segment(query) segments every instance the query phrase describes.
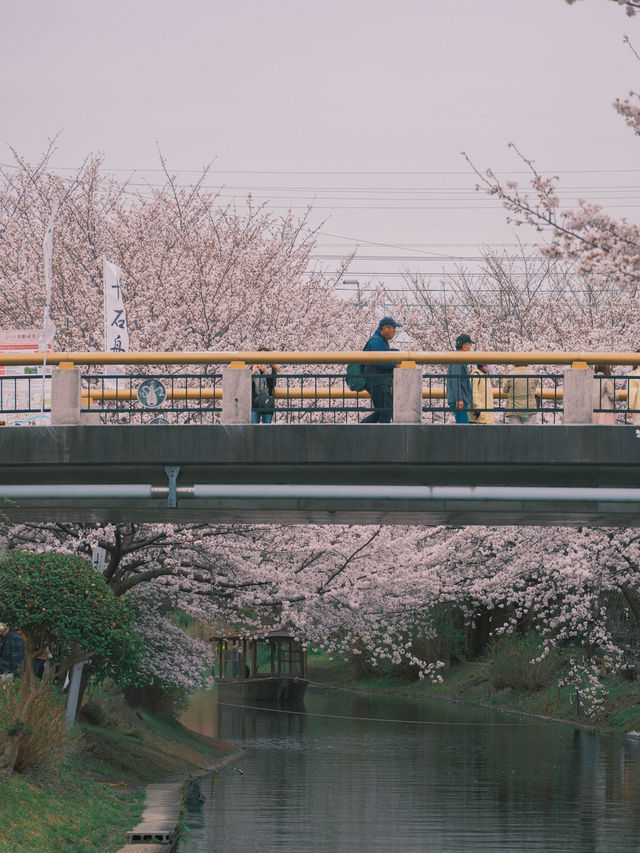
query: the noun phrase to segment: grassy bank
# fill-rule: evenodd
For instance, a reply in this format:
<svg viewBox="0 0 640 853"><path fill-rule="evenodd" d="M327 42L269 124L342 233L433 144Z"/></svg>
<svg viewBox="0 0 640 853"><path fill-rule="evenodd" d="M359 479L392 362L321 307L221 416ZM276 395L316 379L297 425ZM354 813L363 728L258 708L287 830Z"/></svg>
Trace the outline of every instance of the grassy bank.
<svg viewBox="0 0 640 853"><path fill-rule="evenodd" d="M138 823L144 807L144 788L147 784L172 778L181 779L229 755L230 751L225 744L190 732L180 725L144 711L132 710L114 695L89 704L88 713L78 724L73 749L62 766L31 771L24 776L16 775L0 785L0 853L84 853L88 851L113 852L123 847L126 832Z"/></svg>
<svg viewBox="0 0 640 853"><path fill-rule="evenodd" d="M389 695L401 695L418 699L437 699L502 710L537 715L550 719L592 726L605 731L616 732L640 731L640 684L611 678L601 679L606 692L602 709L593 716L587 715L585 708L577 707L574 690L557 687L557 679L530 690L522 686L495 686L491 659L463 662L447 668L443 673L443 682L435 684L428 680L417 681L391 674L381 674L362 676L349 667L321 655L310 656L310 679L328 685Z"/></svg>

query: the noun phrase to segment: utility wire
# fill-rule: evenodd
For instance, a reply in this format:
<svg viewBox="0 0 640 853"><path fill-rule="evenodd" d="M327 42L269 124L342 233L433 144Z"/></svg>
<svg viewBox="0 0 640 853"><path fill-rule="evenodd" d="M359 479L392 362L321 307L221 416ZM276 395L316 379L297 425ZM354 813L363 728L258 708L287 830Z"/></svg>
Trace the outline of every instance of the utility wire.
<svg viewBox="0 0 640 853"><path fill-rule="evenodd" d="M471 170L418 170L414 171L404 170L281 170L238 170L208 169L169 169L170 174L228 174L251 175L375 175L393 176L441 175L456 175L469 177L473 174ZM623 168L613 169L608 168L602 169L593 168L589 169L556 169L538 170L541 175L580 174L618 174L635 173L640 174L640 169ZM165 173L164 168L121 168L102 166L97 171L110 172L147 173ZM493 173L499 175L531 174L530 170L500 170L492 169ZM80 167L76 166L50 166L49 171L78 171ZM20 165L0 163L0 167L20 170Z"/></svg>
<svg viewBox="0 0 640 853"><path fill-rule="evenodd" d="M420 720L344 715L313 712L263 706L258 706L220 701L218 700L216 705L247 710L262 711L273 713L282 713L309 717L355 721L361 721L423 726L451 726L478 727L528 727L541 725L540 719L537 723L520 721L508 722L476 722Z"/></svg>

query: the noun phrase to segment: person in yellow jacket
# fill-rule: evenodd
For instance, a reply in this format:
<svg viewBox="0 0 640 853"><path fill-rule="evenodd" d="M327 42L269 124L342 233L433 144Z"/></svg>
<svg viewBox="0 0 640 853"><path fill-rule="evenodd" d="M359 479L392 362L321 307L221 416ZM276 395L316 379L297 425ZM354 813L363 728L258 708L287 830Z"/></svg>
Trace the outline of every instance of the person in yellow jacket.
<svg viewBox="0 0 640 853"><path fill-rule="evenodd" d="M537 424L538 417L537 413L540 390L540 383L529 365L513 365L502 384L502 390L507 396L505 403L505 423L512 424Z"/></svg>
<svg viewBox="0 0 640 853"><path fill-rule="evenodd" d="M494 390L488 372L487 365L479 364L471 368L469 374L471 383L472 397L472 401L469 413L469 422L472 423L484 424L495 423L494 398Z"/></svg>
<svg viewBox="0 0 640 853"><path fill-rule="evenodd" d="M629 375L635 378L630 378L628 384L628 407L632 424L636 426L640 426L640 365L636 365Z"/></svg>

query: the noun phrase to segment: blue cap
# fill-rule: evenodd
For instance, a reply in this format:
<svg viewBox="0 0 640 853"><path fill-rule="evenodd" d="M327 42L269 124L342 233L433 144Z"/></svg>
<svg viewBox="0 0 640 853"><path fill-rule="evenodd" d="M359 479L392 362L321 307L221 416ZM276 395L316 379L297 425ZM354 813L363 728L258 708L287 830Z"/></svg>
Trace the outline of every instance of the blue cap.
<svg viewBox="0 0 640 853"><path fill-rule="evenodd" d="M394 319L388 316L385 316L380 320L378 328L382 328L382 327L387 325L395 327L402 327L402 324L398 324Z"/></svg>

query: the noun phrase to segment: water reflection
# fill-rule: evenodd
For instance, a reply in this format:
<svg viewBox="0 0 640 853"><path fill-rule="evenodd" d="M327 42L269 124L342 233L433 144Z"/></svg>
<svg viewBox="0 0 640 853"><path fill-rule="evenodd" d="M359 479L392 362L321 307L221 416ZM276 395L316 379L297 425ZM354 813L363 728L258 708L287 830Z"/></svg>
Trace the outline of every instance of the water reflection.
<svg viewBox="0 0 640 853"><path fill-rule="evenodd" d="M272 851L280 853L411 851L530 851L588 853L637 850L640 837L640 743L531 719L437 703L422 703L309 690L305 701L306 713L270 708L245 708L215 703L215 693L196 697L184 721L194 729L228 740L246 751L238 765L201 783L206 798L201 825L196 819L191 839L180 847L181 853Z"/></svg>

